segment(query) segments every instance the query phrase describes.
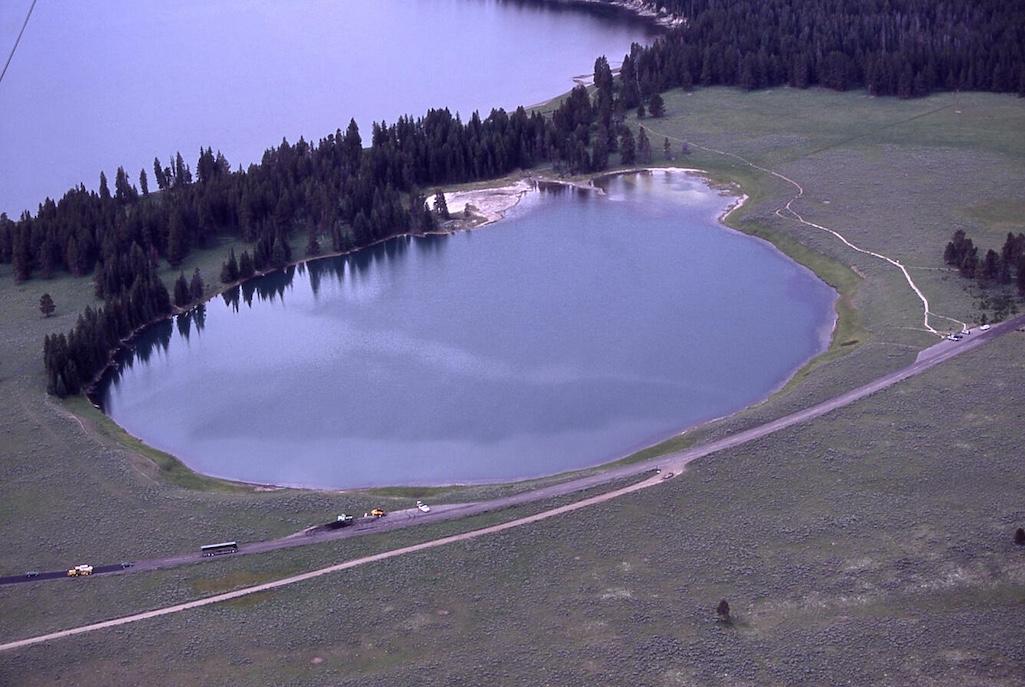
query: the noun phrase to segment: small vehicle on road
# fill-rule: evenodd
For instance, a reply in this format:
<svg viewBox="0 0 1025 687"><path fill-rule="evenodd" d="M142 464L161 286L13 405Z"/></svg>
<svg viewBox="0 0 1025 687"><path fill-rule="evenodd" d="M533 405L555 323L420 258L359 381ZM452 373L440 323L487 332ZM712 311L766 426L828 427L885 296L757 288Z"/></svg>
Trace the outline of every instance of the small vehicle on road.
<svg viewBox="0 0 1025 687"><path fill-rule="evenodd" d="M129 561L125 561L120 563L121 568L123 569L127 569L133 567L134 563Z"/></svg>
<svg viewBox="0 0 1025 687"><path fill-rule="evenodd" d="M675 473L671 472L666 472L662 474L661 479L663 480L667 480L673 477Z"/></svg>
<svg viewBox="0 0 1025 687"><path fill-rule="evenodd" d="M90 576L93 572L93 566L86 564L81 564L72 568L67 571L67 576L71 577Z"/></svg>
<svg viewBox="0 0 1025 687"><path fill-rule="evenodd" d="M337 516L336 522L338 527L344 527L352 524L354 520L354 517L343 513Z"/></svg>
<svg viewBox="0 0 1025 687"><path fill-rule="evenodd" d="M387 515L386 511L380 508L373 508L369 513L365 514L365 517L381 518Z"/></svg>
<svg viewBox="0 0 1025 687"><path fill-rule="evenodd" d="M28 578L33 578L38 577L40 573L37 571L29 571L25 573L25 577Z"/></svg>
<svg viewBox="0 0 1025 687"><path fill-rule="evenodd" d="M415 503L418 510L424 513L430 512L430 507L422 501L419 500Z"/></svg>
<svg viewBox="0 0 1025 687"><path fill-rule="evenodd" d="M988 324L984 324L979 327L980 331L988 331L991 327L992 326Z"/></svg>

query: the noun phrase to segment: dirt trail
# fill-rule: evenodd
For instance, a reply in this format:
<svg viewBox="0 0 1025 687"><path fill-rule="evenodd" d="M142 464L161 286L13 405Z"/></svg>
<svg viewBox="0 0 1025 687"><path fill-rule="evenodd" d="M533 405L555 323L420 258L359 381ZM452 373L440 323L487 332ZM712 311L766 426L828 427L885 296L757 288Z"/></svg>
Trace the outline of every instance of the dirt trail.
<svg viewBox="0 0 1025 687"><path fill-rule="evenodd" d="M660 132L645 124L638 124L655 136L660 136L683 143L708 152L735 159L752 168L773 176L793 186L797 192L785 205L775 210L775 214L784 219L789 219L810 227L829 233L853 250L887 262L900 270L908 284L923 305L923 326L930 333L941 337L945 335L933 327L930 322L930 316L950 321L960 326L962 331L967 330L967 324L952 317L932 312L927 298L912 278L906 266L894 258L857 246L838 231L828 227L807 220L792 207L793 203L806 195L803 187L796 181L776 171L759 165L735 153L720 150Z"/></svg>
<svg viewBox="0 0 1025 687"><path fill-rule="evenodd" d="M643 489L662 480L656 475L649 479L612 491L539 513L481 529L429 541L347 561L297 575L254 586L175 605L16 641L0 645L0 651L18 649L57 639L109 628L181 612L287 586L370 563L380 562L390 558L435 548L452 543L470 540L561 515Z"/></svg>

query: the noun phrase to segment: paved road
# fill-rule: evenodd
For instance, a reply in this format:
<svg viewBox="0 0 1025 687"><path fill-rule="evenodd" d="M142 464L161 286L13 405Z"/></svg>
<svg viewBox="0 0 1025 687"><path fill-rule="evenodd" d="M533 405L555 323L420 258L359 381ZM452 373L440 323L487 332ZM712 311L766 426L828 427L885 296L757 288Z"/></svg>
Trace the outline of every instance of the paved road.
<svg viewBox="0 0 1025 687"><path fill-rule="evenodd" d="M660 468L662 472L630 485L538 513L480 529L354 559L301 574L180 604L1 644L0 651L14 650L66 637L123 625L188 610L290 585L332 573L406 554L468 540L554 517L650 487L678 474L691 461L718 451L743 444L823 415L925 371L962 353L976 349L997 337L1025 326L1025 315L982 332L977 331L962 342L943 341L919 353L913 364L827 401L759 426L707 444L632 465L619 467L599 474L504 498L483 502L440 506L427 513L409 511L392 514L406 517L386 518L320 534L301 533L281 539L248 544L239 553L253 553L395 529L428 522L438 522L545 498L567 494L621 478L639 475ZM155 569L205 560L195 554L141 562L125 572Z"/></svg>
<svg viewBox="0 0 1025 687"><path fill-rule="evenodd" d="M819 417L925 371L958 355L979 348L995 338L1025 325L1025 314L981 332L978 328L959 342L944 340L920 352L914 363L831 399L761 425L718 440L641 462L616 467L591 475L509 496L485 501L432 506L431 513L422 513L414 509L394 512L381 519L361 518L354 525L336 530L318 529L277 539L241 544L235 556L254 554L355 537L464 518L537 501L568 495L625 478L638 477L658 469L677 475L693 460L756 440L778 431ZM135 562L126 570L119 564L96 566L93 576L133 574L204 562L212 559L200 555L198 551ZM81 578L67 579L65 570L41 573L34 577L16 575L0 578L0 585L59 579L78 584L87 582ZM660 480L646 480L645 485L657 484Z"/></svg>

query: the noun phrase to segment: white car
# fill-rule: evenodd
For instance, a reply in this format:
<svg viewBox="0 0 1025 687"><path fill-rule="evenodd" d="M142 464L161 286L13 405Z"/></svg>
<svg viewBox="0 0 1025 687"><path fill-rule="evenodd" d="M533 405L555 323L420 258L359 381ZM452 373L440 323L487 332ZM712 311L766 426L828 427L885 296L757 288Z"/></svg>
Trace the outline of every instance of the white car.
<svg viewBox="0 0 1025 687"><path fill-rule="evenodd" d="M415 503L418 510L425 513L430 512L430 507L426 504L419 500Z"/></svg>
<svg viewBox="0 0 1025 687"><path fill-rule="evenodd" d="M991 325L987 324L985 324L980 326L980 331L986 331L990 329Z"/></svg>

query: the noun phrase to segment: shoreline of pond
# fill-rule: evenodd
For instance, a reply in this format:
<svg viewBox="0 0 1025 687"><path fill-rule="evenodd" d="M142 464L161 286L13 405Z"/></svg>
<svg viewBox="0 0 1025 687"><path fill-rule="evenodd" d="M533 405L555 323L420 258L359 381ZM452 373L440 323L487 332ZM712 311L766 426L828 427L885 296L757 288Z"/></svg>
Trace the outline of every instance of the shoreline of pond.
<svg viewBox="0 0 1025 687"><path fill-rule="evenodd" d="M839 314L837 307L840 293L812 269L789 256L771 241L730 226L725 221L750 199L736 184L716 183L705 170L687 167L632 167L580 178L562 179L541 175L525 174L511 183L504 179L500 185L462 191L443 192L447 203L450 195L458 202L468 198L487 199L493 204L487 212L474 212L469 224L450 221L447 226L424 232L400 232L360 247L296 259L282 266L257 272L248 278L225 284L202 300L157 318L135 329L112 350L107 364L88 385L85 394L89 403L130 437L146 445L150 445L114 421L95 398L97 388L119 361L120 354L134 350L136 338L151 325L191 313L208 302L249 281L319 260L348 256L402 238L410 239L429 236L446 236L488 227L502 221L529 193L538 192L547 186L571 188L586 192L606 193L598 184L601 180L634 174L683 174L698 178L711 189L718 190L720 196L734 196L715 219L721 229L763 242L787 260L826 284L833 292L831 326L819 334L819 351L789 370L765 396L723 414L697 421L668 433L644 439L618 457L563 472L506 479L430 484L383 484L345 488L328 488L308 485L253 482L197 471L171 452L152 446L201 478L260 491L286 489L335 493L398 487L451 488L523 483L606 469L627 462L636 454L701 427L763 404L785 389L801 370L828 352L838 330Z"/></svg>

